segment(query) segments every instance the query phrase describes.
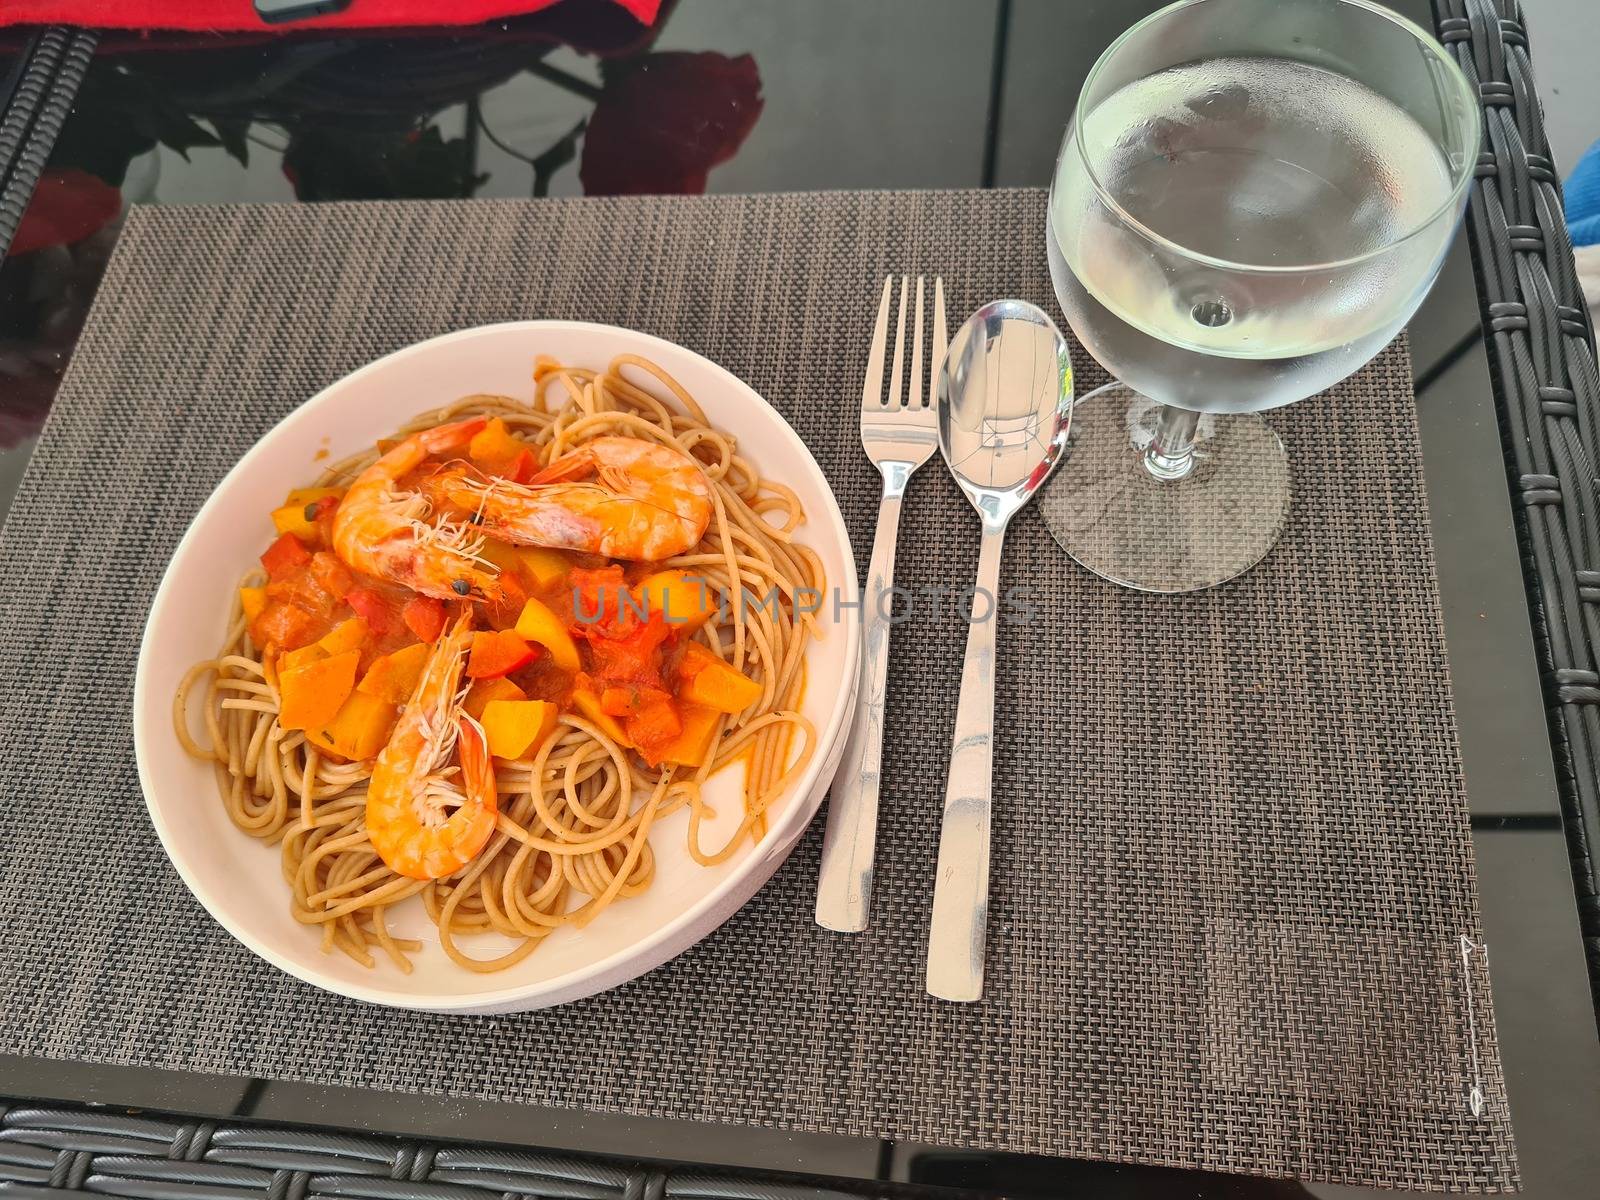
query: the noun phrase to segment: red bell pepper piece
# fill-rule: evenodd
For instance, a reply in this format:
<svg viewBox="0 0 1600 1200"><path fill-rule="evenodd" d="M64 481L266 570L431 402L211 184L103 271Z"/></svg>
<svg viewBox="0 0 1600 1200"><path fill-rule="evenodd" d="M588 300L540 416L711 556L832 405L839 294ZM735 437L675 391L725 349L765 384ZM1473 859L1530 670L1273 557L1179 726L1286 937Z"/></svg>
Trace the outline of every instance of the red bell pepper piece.
<svg viewBox="0 0 1600 1200"><path fill-rule="evenodd" d="M536 648L512 630L481 631L474 634L465 673L471 679L483 679L503 676L532 662L536 655Z"/></svg>
<svg viewBox="0 0 1600 1200"><path fill-rule="evenodd" d="M423 642L431 643L436 641L442 633L446 618L445 604L437 598L416 595L406 603L402 610L402 619L411 632Z"/></svg>
<svg viewBox="0 0 1600 1200"><path fill-rule="evenodd" d="M284 533L259 557L270 579L279 579L311 561L311 552L292 533Z"/></svg>
<svg viewBox="0 0 1600 1200"><path fill-rule="evenodd" d="M397 610L391 602L375 589L358 585L346 592L344 598L346 602L366 623L374 636L385 637L394 630L399 617Z"/></svg>
<svg viewBox="0 0 1600 1200"><path fill-rule="evenodd" d="M523 449L504 472L505 477L515 483L524 484L530 482L539 471L537 458L531 449Z"/></svg>

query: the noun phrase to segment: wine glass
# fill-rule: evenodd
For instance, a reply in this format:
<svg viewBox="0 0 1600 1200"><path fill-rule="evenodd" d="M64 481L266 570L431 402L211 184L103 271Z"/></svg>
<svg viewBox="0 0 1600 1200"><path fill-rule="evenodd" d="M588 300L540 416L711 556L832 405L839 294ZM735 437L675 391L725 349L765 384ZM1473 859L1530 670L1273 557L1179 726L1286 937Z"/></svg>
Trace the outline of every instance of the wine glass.
<svg viewBox="0 0 1600 1200"><path fill-rule="evenodd" d="M1430 288L1457 228L1480 145L1480 113L1467 79L1438 44L1416 25L1367 0L1183 0L1138 22L1105 51L1086 79L1055 168L1045 236L1056 294L1074 333L1118 381L1081 398L1074 409L1068 455L1042 499L1046 522L1062 547L1088 569L1126 586L1159 593L1196 590L1231 579L1260 561L1282 532L1290 501L1290 472L1280 439L1257 412L1303 399L1352 374L1397 334Z"/></svg>

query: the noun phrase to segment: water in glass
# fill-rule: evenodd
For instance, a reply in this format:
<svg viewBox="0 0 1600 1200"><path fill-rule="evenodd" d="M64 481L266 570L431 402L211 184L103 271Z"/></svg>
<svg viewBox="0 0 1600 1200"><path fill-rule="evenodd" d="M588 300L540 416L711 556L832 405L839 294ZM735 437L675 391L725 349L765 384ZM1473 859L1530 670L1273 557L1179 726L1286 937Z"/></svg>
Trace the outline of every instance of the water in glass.
<svg viewBox="0 0 1600 1200"><path fill-rule="evenodd" d="M1268 56L1219 57L1175 66L1127 82L1077 118L1056 167L1047 238L1054 287L1073 328L1096 358L1122 381L1154 399L1193 410L1235 412L1276 407L1321 391L1361 366L1400 330L1432 283L1454 228L1455 214L1430 222L1451 197L1452 171L1433 136L1399 105L1357 80L1305 62Z"/></svg>

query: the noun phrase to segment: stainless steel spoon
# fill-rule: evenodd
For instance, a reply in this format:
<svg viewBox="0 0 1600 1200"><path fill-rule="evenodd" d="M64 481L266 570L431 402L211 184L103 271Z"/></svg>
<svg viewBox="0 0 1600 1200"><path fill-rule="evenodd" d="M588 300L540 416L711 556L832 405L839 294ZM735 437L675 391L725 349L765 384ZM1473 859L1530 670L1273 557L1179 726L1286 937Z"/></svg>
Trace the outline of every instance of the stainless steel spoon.
<svg viewBox="0 0 1600 1200"><path fill-rule="evenodd" d="M1065 448L1073 398L1072 373L1066 340L1043 310L1020 300L997 300L978 309L953 336L938 380L938 438L946 464L982 519L983 528L942 822L926 972L927 992L947 1000L974 1001L982 995L988 891L997 614L1000 608L999 569L1007 524L1045 482Z"/></svg>

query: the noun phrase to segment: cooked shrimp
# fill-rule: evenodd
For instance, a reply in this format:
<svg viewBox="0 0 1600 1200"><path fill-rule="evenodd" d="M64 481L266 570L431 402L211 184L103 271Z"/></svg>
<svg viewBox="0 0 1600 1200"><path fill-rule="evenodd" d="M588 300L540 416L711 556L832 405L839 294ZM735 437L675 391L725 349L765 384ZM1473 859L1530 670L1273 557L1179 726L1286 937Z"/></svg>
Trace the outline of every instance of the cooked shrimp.
<svg viewBox="0 0 1600 1200"><path fill-rule="evenodd" d="M428 522L432 505L422 493L396 490L396 482L429 457L462 448L487 422L480 417L431 428L405 438L360 475L346 493L333 516L332 541L335 552L351 569L397 582L423 594L444 599L485 598L494 594L496 573L476 557L482 541L468 525L454 521Z"/></svg>
<svg viewBox="0 0 1600 1200"><path fill-rule="evenodd" d="M500 478L478 479L457 472L442 487L451 502L472 512L482 532L507 541L592 553L627 560L655 561L688 551L702 539L712 514L712 488L700 465L681 450L635 438L608 435L593 439L553 462L525 485Z"/></svg>
<svg viewBox="0 0 1600 1200"><path fill-rule="evenodd" d="M366 827L374 849L393 871L414 879L442 879L469 863L488 841L496 825L497 801L493 769L482 727L459 709L463 657L471 643L471 613L468 609L436 645L387 745L377 758L366 794ZM453 753L459 760L459 768L449 765Z"/></svg>

